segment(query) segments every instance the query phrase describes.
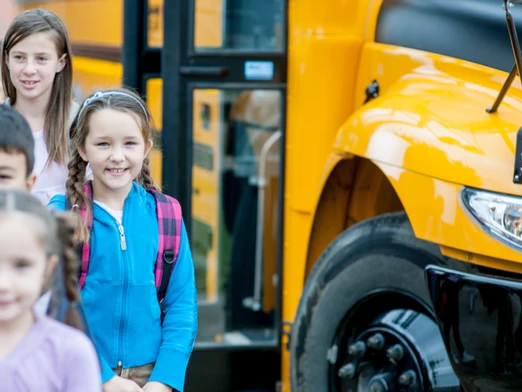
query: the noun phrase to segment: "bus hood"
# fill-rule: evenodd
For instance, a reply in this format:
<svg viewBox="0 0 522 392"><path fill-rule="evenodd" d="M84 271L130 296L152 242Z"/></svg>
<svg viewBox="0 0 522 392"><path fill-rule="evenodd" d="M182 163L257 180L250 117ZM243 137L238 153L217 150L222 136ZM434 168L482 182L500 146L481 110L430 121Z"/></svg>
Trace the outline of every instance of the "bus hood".
<svg viewBox="0 0 522 392"><path fill-rule="evenodd" d="M521 94L520 87L513 86L497 113L489 114L485 110L492 105L503 82L502 78L488 81L488 87L447 76L414 73L402 77L386 94L366 104L344 123L337 136L335 146L339 151L364 157L376 162L382 162L445 181L506 194L522 195L522 185L513 184L515 144L516 134L522 123L522 100L511 93Z"/></svg>

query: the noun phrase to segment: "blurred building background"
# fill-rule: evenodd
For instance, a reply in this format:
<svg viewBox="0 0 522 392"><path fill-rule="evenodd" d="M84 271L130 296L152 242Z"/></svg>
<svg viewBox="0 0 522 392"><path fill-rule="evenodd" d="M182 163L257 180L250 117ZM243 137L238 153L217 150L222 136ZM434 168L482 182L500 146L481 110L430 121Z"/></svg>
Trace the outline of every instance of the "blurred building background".
<svg viewBox="0 0 522 392"><path fill-rule="evenodd" d="M0 43L2 42L8 27L12 19L16 13L17 8L14 0L0 0ZM3 102L4 99L3 88L1 88L1 78L0 81L0 102Z"/></svg>
<svg viewBox="0 0 522 392"><path fill-rule="evenodd" d="M14 0L0 0L0 41L3 41L3 38L10 23L15 14L16 6Z"/></svg>

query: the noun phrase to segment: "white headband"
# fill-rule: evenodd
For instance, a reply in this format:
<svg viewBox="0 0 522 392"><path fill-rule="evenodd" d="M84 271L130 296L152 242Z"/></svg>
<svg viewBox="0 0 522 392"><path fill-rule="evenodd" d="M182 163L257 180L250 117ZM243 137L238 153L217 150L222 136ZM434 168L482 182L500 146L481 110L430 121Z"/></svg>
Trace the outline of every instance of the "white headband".
<svg viewBox="0 0 522 392"><path fill-rule="evenodd" d="M93 101L104 96L111 95L120 95L125 96L131 98L137 102L139 104L143 111L145 115L147 123L149 122L148 115L146 110L142 103L134 96L130 94L122 92L116 91L109 91L105 92L97 92L93 95L90 98L86 99L80 111L78 116L78 120L80 119L83 112L88 105Z"/></svg>

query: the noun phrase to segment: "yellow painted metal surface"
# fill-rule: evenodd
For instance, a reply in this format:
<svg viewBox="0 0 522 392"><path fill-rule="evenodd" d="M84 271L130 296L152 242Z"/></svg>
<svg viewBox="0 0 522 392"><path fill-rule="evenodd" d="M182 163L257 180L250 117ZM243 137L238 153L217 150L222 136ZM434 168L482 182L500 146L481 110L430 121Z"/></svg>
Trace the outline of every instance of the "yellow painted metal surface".
<svg viewBox="0 0 522 392"><path fill-rule="evenodd" d="M123 73L122 65L118 63L83 57L75 57L73 60L73 77L74 93L75 99L79 101L95 91L101 89L116 87L120 86Z"/></svg>
<svg viewBox="0 0 522 392"><path fill-rule="evenodd" d="M70 40L74 43L119 47L122 45L123 23L123 0L49 0L51 1L27 2L21 3L21 9L40 8L44 8L59 15L67 26Z"/></svg>
<svg viewBox="0 0 522 392"><path fill-rule="evenodd" d="M495 269L513 272L514 273L522 274L522 264L518 262L511 262L495 257L491 257L475 254L452 248L445 246L440 246L441 253L446 256L454 259L464 261L475 265L484 266Z"/></svg>
<svg viewBox="0 0 522 392"><path fill-rule="evenodd" d="M364 106L346 121L339 132L335 145L338 150L369 158L376 163L400 168L406 172L415 173L441 182L429 195L422 195L416 190L423 187L410 181L405 188L402 184L406 175L402 175L400 180L392 179L418 237L440 244L483 255L522 261L520 253L511 250L483 232L464 215L458 219L456 213L461 212L456 191L446 193L447 187L440 184L454 184L457 189L463 185L513 195L522 195L522 188L512 182L515 137L522 120L522 92L519 82L515 83L498 112L494 114L487 113L485 109L492 104L506 77L505 73L457 60L413 50L397 48L372 43L365 47L362 59L369 76L378 77L386 93ZM412 203L427 205L435 198L451 209L453 213L433 207L413 208ZM434 231L431 226L435 221L439 229Z"/></svg>
<svg viewBox="0 0 522 392"><path fill-rule="evenodd" d="M359 104L354 98L353 92L356 87L360 56L365 37L366 28L370 23L371 7L375 0L340 0L328 2L328 6L314 0L288 0L288 66L285 176L284 233L283 252L284 258L283 289L283 321L293 322L304 284L308 246L317 204L322 192L322 186L335 166L335 159L331 158L332 148L338 129ZM289 355L286 349L287 337L282 337L282 391L289 391Z"/></svg>
<svg viewBox="0 0 522 392"><path fill-rule="evenodd" d="M195 0L194 37L194 45L196 49L211 49L222 48L225 17L224 13L226 0ZM163 44L163 0L149 0L149 13L148 17L149 25L148 38L149 46L154 47L161 47Z"/></svg>
<svg viewBox="0 0 522 392"><path fill-rule="evenodd" d="M207 151L207 156L213 160L208 168L198 164L199 159L195 156L192 171L193 187L192 200L192 218L207 226L212 234L212 242L205 255L201 255L199 262L205 264L206 279L205 283L206 293L205 301L216 302L218 295L218 287L219 239L219 222L221 206L219 204L222 164L220 160L221 142L221 125L223 120L221 114L221 91L216 89L203 89L193 91L193 139L195 147L202 152ZM196 267L198 264L197 253L194 252ZM198 241L198 237L193 240Z"/></svg>
<svg viewBox="0 0 522 392"><path fill-rule="evenodd" d="M442 180L387 164L377 163L390 180L401 200L417 237L442 245L475 254L508 261L521 263L522 259L521 253L514 250L504 245L486 233L472 221L459 205L458 194L463 185ZM471 257L469 261L488 266L487 259ZM513 270L510 262L496 267L505 270Z"/></svg>
<svg viewBox="0 0 522 392"><path fill-rule="evenodd" d="M163 44L163 28L164 24L163 19L163 0L148 0L148 28L147 35L148 45L151 47L161 47Z"/></svg>
<svg viewBox="0 0 522 392"><path fill-rule="evenodd" d="M156 135L154 147L150 153L150 164L151 170L155 183L162 184L162 162L164 149L161 143L162 121L162 85L163 87L162 79L158 78L152 78L147 80L146 87L146 100L149 106L155 126L157 132Z"/></svg>
<svg viewBox="0 0 522 392"><path fill-rule="evenodd" d="M522 193L520 186L512 184L514 143L516 133L522 120L522 94L519 81L515 82L498 113L490 114L485 111L492 104L506 77L505 73L465 62L411 50L373 44L366 48L363 57L366 61L368 73L379 74L379 80L387 91L384 95L365 106L347 121L340 132L336 147L343 150L449 181L489 190L517 195ZM403 69L403 75L398 75L397 69Z"/></svg>
<svg viewBox="0 0 522 392"><path fill-rule="evenodd" d="M330 175L340 160L359 157L371 160L384 174L398 196L418 237L439 244L443 252L472 263L520 273L521 254L504 245L481 230L464 212L458 202L458 192L464 185L521 196L522 188L512 183L515 135L522 121L522 89L518 80L514 83L498 113L490 115L484 110L492 104L506 77L506 73L452 58L372 42L381 0L336 1L323 8L315 1L289 1L289 50L286 145L283 320L292 322L300 299L311 256L307 251L314 252L312 227L319 210L326 208L321 195ZM380 97L364 106L365 89L375 79L379 79ZM283 338L282 389L289 392L289 358Z"/></svg>
<svg viewBox="0 0 522 392"><path fill-rule="evenodd" d="M223 46L224 16L224 8L223 0L195 0L195 15L194 44L195 48L220 48Z"/></svg>

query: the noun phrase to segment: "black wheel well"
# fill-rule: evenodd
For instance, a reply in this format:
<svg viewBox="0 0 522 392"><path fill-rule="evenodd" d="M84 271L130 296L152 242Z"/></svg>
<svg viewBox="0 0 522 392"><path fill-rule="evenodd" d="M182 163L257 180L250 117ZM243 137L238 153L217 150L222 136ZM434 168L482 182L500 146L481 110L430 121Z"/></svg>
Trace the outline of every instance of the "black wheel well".
<svg viewBox="0 0 522 392"><path fill-rule="evenodd" d="M404 211L404 207L391 183L381 169L368 159L357 157L341 160L332 171L324 185L320 198L317 204L307 252L307 262L305 274L305 279L321 255L331 242L344 230L364 220L388 213Z"/></svg>

